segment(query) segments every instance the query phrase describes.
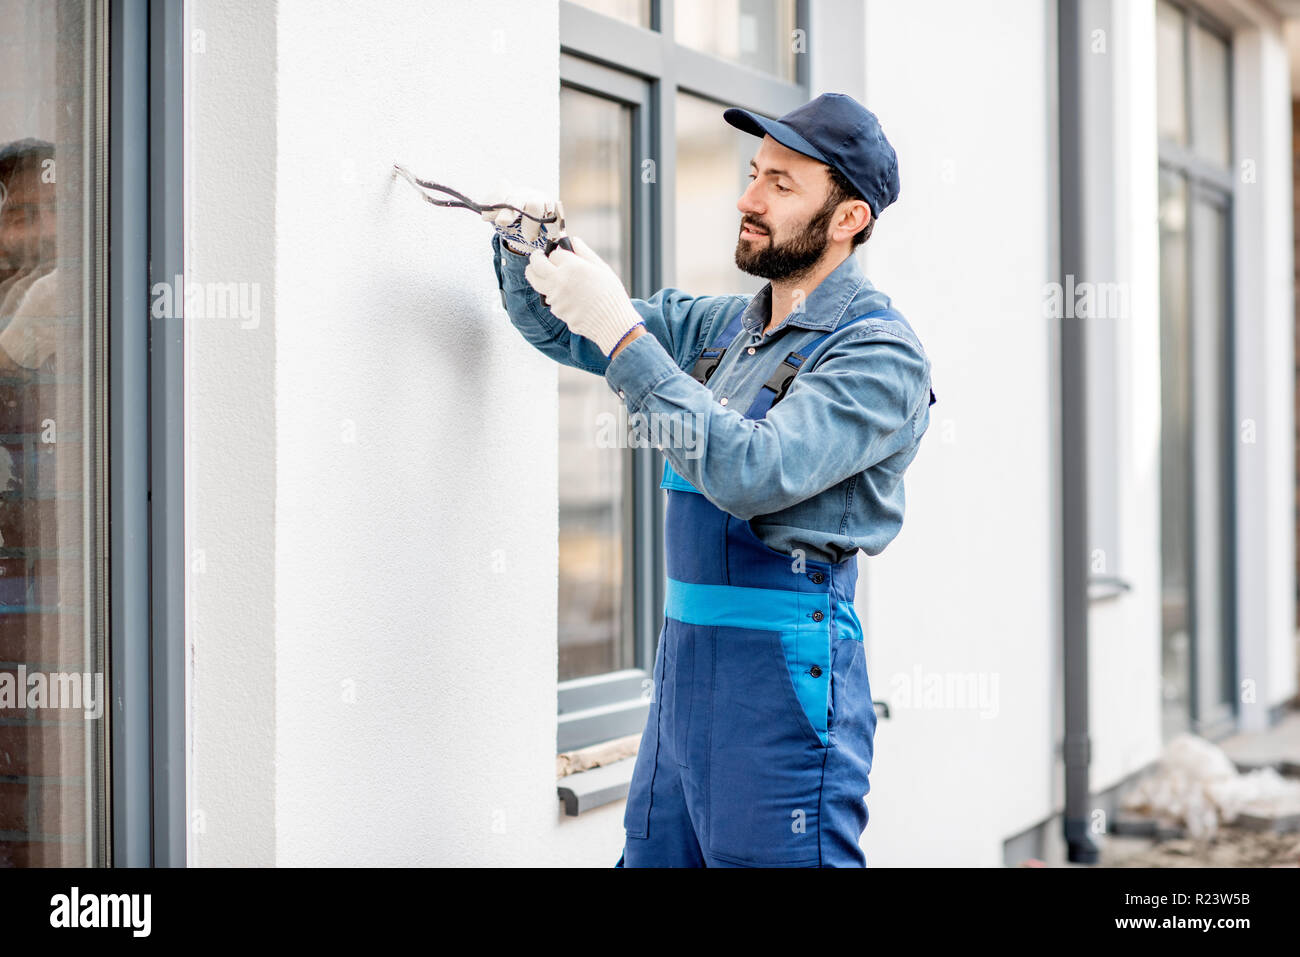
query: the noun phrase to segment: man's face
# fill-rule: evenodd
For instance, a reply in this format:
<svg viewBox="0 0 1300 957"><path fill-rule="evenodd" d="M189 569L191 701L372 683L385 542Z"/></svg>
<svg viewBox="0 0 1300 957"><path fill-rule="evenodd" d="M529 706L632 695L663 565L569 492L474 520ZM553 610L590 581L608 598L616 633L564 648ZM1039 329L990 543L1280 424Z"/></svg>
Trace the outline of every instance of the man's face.
<svg viewBox="0 0 1300 957"><path fill-rule="evenodd" d="M12 176L3 191L3 201L0 205L0 269L31 268L54 257L55 251L56 221L53 185L41 183L40 169L34 165L18 169Z"/></svg>
<svg viewBox="0 0 1300 957"><path fill-rule="evenodd" d="M827 169L822 163L784 146L768 135L764 137L750 167L750 184L736 205L742 214L741 227L735 254L736 265L745 272L774 281L794 279L810 271L822 257L831 241L830 224L835 208L825 208L831 185Z"/></svg>

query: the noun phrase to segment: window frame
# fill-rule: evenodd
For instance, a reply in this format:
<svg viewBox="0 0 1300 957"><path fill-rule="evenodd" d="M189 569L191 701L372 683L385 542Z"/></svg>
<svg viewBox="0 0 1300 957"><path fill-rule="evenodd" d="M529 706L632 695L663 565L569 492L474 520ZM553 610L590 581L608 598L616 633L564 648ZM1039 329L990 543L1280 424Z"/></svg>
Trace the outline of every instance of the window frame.
<svg viewBox="0 0 1300 957"><path fill-rule="evenodd" d="M1236 253L1234 218L1236 199L1236 139L1232 125L1236 113L1233 74L1235 55L1232 31L1194 4L1178 0L1164 0L1183 14L1182 54L1186 69L1183 107L1187 133L1186 147L1161 136L1158 140L1158 169L1180 177L1187 187L1186 276L1194 277L1196 251L1200 240L1193 213L1199 201L1218 207L1224 216L1224 354L1219 357L1224 393L1222 400L1227 430L1220 438L1222 454L1219 460L1219 529L1222 559L1220 578L1222 643L1217 651L1225 698L1207 708L1202 698L1199 660L1206 653L1197 619L1198 557L1196 510L1197 473L1194 467L1188 470L1187 504L1184 521L1191 539L1185 576L1189 584L1187 616L1191 643L1188 680L1188 730L1214 740L1234 729L1241 702L1232 691L1239 681L1236 650L1239 639L1237 624L1236 468L1237 444L1233 439L1237 419L1235 355L1236 330L1234 265ZM1225 84L1228 109L1229 165L1223 168L1197 152L1198 135L1194 92L1200 64L1194 36L1199 28L1215 35L1226 44ZM1194 454L1198 424L1195 401L1189 401L1190 456ZM1192 294L1189 289L1189 327L1194 344L1197 334ZM1190 390L1194 396L1196 359L1193 354L1189 371Z"/></svg>
<svg viewBox="0 0 1300 957"><path fill-rule="evenodd" d="M569 0L559 0L560 84L633 105L632 159L632 294L641 299L674 284L676 256L675 182L676 178L676 102L678 91L777 117L808 101L810 86L810 51L806 48L795 58L796 76L793 82L686 47L674 39L674 0L652 0L650 29L604 15ZM632 613L635 667L558 683L557 751L562 752L641 732L646 719L665 594L664 510L667 498L658 487L665 457L655 448L625 449L630 466L625 469L625 526L631 534L625 541ZM795 29L809 30L809 0L795 0ZM654 178L647 183L639 170L644 160L654 161Z"/></svg>
<svg viewBox="0 0 1300 957"><path fill-rule="evenodd" d="M104 0L108 8L109 67L107 112L109 245L107 313L108 497L109 665L113 707L109 708L109 860L113 866L185 866L187 862L186 706L184 478L183 294L173 289L173 318L151 318L151 290L157 281L171 285L183 271L183 71L186 33L184 6L155 0Z"/></svg>
<svg viewBox="0 0 1300 957"><path fill-rule="evenodd" d="M624 627L631 625L634 667L558 682L557 753L642 730L648 710L648 699L643 693L644 683L653 667L654 640L645 611L655 603L656 576L653 559L635 545L647 532L641 519L655 510L655 499L645 467L648 449L627 449L623 478L623 508ZM653 257L656 235L651 184L644 183L638 173L638 158L649 155L652 138L650 85L644 79L562 52L560 60L561 85L631 108L631 167L625 172L631 179L631 292L638 297L646 297L655 265Z"/></svg>

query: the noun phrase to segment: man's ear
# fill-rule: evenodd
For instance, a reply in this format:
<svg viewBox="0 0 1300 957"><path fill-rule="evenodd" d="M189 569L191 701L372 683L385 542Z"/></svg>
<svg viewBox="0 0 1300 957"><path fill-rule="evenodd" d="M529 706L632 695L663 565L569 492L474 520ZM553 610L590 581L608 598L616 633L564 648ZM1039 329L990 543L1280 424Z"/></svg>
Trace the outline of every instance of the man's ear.
<svg viewBox="0 0 1300 957"><path fill-rule="evenodd" d="M864 228L871 223L873 218L870 205L862 201L858 201L864 209L865 217L862 225L855 233Z"/></svg>
<svg viewBox="0 0 1300 957"><path fill-rule="evenodd" d="M855 228L850 227L850 236L855 235L867 226L872 219L870 206L866 202L859 200L854 200L845 214L852 215L853 210L860 208L864 211L865 217L860 225Z"/></svg>

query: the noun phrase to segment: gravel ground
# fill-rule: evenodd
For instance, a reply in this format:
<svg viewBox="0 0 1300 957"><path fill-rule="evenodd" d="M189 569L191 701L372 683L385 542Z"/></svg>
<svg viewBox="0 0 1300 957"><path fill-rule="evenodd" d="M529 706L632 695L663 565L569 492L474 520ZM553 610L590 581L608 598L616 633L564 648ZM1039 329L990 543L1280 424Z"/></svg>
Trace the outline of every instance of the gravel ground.
<svg viewBox="0 0 1300 957"><path fill-rule="evenodd" d="M1221 827L1214 838L1207 840L1180 838L1156 842L1146 839L1109 837L1102 850L1100 867L1258 867L1281 866L1300 867L1300 833L1268 833L1227 825Z"/></svg>

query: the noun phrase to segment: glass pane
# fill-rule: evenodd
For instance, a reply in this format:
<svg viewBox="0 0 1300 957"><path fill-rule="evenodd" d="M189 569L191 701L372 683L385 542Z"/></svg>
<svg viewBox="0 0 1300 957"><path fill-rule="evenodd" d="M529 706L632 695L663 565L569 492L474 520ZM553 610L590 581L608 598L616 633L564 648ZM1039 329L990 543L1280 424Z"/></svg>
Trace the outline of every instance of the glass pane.
<svg viewBox="0 0 1300 957"><path fill-rule="evenodd" d="M1184 14L1177 8L1163 1L1157 4L1157 90L1158 132L1160 137L1182 145L1187 143L1186 98L1186 66L1184 52Z"/></svg>
<svg viewBox="0 0 1300 957"><path fill-rule="evenodd" d="M593 10L599 13L648 29L651 25L651 0L573 0L576 4Z"/></svg>
<svg viewBox="0 0 1300 957"><path fill-rule="evenodd" d="M91 866L105 863L105 666L98 566L91 560L99 551L96 484L98 452L96 355L86 348L93 331L101 247L96 239L95 200L105 196L97 176L95 28L81 3L3 0L5 29L0 40L0 257L0 866Z"/></svg>
<svg viewBox="0 0 1300 957"><path fill-rule="evenodd" d="M1230 144L1228 46L1223 40L1199 26L1194 33L1196 48L1193 107L1195 114L1194 126L1196 152L1225 167L1231 165Z"/></svg>
<svg viewBox="0 0 1300 957"><path fill-rule="evenodd" d="M1191 511L1190 498L1190 328L1188 294L1188 194L1184 179L1175 173L1160 171L1160 195L1161 450L1162 662L1164 733L1166 738L1187 729L1190 705L1189 530Z"/></svg>
<svg viewBox="0 0 1300 957"><path fill-rule="evenodd" d="M601 424L625 422L626 411L601 377L565 366L559 366L559 680L595 675L635 666L625 577L628 570L625 486L630 450L598 444L611 430ZM561 198L569 231L581 237L629 283L631 274L631 216L632 110L618 103L577 90L561 88Z"/></svg>
<svg viewBox="0 0 1300 957"><path fill-rule="evenodd" d="M710 0L706 2L678 3L674 6L674 33L676 41L688 47L768 73L791 82L796 80L796 51L805 49L794 32L797 25L795 0Z"/></svg>
<svg viewBox="0 0 1300 957"><path fill-rule="evenodd" d="M727 124L722 118L723 106L690 94L679 93L677 99L676 271L674 285L694 295L756 292L765 281L743 272L735 266L734 255L738 243L741 214L735 206L748 184L749 161L755 154L760 140Z"/></svg>
<svg viewBox="0 0 1300 957"><path fill-rule="evenodd" d="M1193 385L1195 532L1194 536L1195 572L1194 592L1198 718L1202 721L1225 716L1225 706L1231 708L1230 671L1226 666L1229 633L1226 626L1224 585L1225 557L1231 546L1225 528L1224 496L1231 427L1226 408L1227 298L1226 220L1224 210L1198 199L1193 208L1193 334L1192 353Z"/></svg>

